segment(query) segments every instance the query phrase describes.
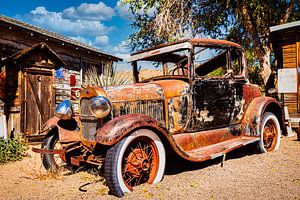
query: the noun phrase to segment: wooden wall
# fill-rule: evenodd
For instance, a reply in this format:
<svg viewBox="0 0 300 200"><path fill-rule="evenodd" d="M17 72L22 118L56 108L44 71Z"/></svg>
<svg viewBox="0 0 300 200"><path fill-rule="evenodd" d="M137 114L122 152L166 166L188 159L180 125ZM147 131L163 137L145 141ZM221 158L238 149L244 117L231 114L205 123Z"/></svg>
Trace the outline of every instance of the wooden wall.
<svg viewBox="0 0 300 200"><path fill-rule="evenodd" d="M297 30L287 30L279 32L280 33L273 34L272 39L272 41L276 58L278 68L296 68L298 67L300 62L298 61L300 58L299 59L300 54L299 49L297 42L300 42L300 38L299 33ZM289 113L295 113L299 111L300 111L300 108L298 108L299 90L298 88L298 95L297 93L288 94L284 94L283 97L284 104L288 107ZM298 86L299 88L299 80L298 82Z"/></svg>
<svg viewBox="0 0 300 200"><path fill-rule="evenodd" d="M54 87L55 89L55 105L59 104L63 99L68 99L72 96L71 91L81 88L83 74L90 66L94 66L99 69L99 75L104 71L103 68L106 67L110 68L112 64L117 58L81 47L71 43L62 42L62 40L23 28L9 24L4 21L0 20L0 59L10 56L21 50L28 48L38 43L44 42L66 63L65 70L66 68L64 79L55 79ZM20 84L22 83L22 72L16 69L7 71L8 83L6 93L11 100L10 103L10 109L5 111L8 117L8 133L14 128L17 134L21 129L21 107L19 93ZM70 85L70 75L75 75L76 79L76 85L72 87ZM74 97L72 101L74 105L75 111L78 111L78 103Z"/></svg>
<svg viewBox="0 0 300 200"><path fill-rule="evenodd" d="M76 113L78 113L78 99L73 95L71 93L71 91L75 91L77 89L79 90L81 87L82 82L81 77L81 73L79 72L78 71L65 69L65 75L63 79L59 79L55 78L55 91L56 95L55 100L56 105L57 105L62 102L62 101L67 99L71 99L72 104L73 104L73 108ZM71 75L75 75L76 81L76 85L74 86L70 86L70 77ZM73 98L71 98L71 94L73 96Z"/></svg>

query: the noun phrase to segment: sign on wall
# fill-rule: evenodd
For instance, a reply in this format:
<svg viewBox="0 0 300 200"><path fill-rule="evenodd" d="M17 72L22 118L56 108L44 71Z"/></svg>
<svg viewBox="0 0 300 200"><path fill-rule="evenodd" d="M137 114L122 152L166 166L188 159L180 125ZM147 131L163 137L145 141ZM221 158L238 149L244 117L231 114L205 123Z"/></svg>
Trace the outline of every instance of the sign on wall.
<svg viewBox="0 0 300 200"><path fill-rule="evenodd" d="M278 72L278 92L281 93L297 93L297 68L286 68L284 69L279 69Z"/></svg>

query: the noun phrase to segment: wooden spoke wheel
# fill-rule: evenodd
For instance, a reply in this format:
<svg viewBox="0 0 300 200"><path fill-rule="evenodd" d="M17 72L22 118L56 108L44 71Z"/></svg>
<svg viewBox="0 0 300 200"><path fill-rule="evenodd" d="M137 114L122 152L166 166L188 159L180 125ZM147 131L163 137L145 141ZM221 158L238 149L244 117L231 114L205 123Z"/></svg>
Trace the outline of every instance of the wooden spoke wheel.
<svg viewBox="0 0 300 200"><path fill-rule="evenodd" d="M146 129L139 129L118 143L108 150L105 161L105 177L111 193L115 195L120 197L124 195L124 193L133 191L133 187L144 183L153 184L159 182L162 178L164 173L165 165L165 150L163 145L160 139L153 131Z"/></svg>
<svg viewBox="0 0 300 200"><path fill-rule="evenodd" d="M273 151L278 149L280 144L281 131L280 128L279 122L277 118L273 113L267 112L264 115L261 126L261 138L258 146L258 150L263 153Z"/></svg>
<svg viewBox="0 0 300 200"><path fill-rule="evenodd" d="M122 170L122 176L126 185L130 189L135 186L145 183L153 183L155 177L158 170L158 163L159 159L158 154L158 150L153 140L152 140L145 136L141 136L136 138L130 145L126 150L123 157Z"/></svg>

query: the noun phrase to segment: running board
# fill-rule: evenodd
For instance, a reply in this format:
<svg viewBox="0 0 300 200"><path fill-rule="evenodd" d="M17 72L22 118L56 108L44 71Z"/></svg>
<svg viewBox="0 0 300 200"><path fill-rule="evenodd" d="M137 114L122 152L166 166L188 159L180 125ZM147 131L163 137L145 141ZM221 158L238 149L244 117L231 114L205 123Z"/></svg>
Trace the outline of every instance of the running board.
<svg viewBox="0 0 300 200"><path fill-rule="evenodd" d="M249 144L254 143L260 140L260 138L258 137L251 137L243 136L241 137L232 139L222 142L207 146L191 150L186 152L190 157L199 162L202 161L209 160L224 156L227 153L233 150Z"/></svg>

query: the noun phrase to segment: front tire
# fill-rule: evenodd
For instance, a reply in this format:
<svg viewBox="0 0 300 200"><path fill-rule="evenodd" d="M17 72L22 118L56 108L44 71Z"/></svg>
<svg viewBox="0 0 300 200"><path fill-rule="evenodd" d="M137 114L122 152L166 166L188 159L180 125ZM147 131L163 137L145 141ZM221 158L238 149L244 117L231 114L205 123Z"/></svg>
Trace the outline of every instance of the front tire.
<svg viewBox="0 0 300 200"><path fill-rule="evenodd" d="M58 172L61 166L65 164L62 159L61 159L59 154L41 154L42 162L46 170L53 172ZM58 133L55 133L45 138L42 143L41 148L42 149L60 149L60 145L58 135Z"/></svg>
<svg viewBox="0 0 300 200"><path fill-rule="evenodd" d="M133 191L133 187L145 183L154 184L158 182L163 178L165 167L165 161L166 159L164 147L160 139L153 131L146 129L139 129L134 132L122 140L107 151L104 168L106 180L111 193L121 198L125 193Z"/></svg>
<svg viewBox="0 0 300 200"><path fill-rule="evenodd" d="M277 118L273 113L267 112L266 112L263 117L262 124L261 122L260 136L260 140L258 144L258 148L259 152L264 153L278 150L280 145L281 131L279 122Z"/></svg>

